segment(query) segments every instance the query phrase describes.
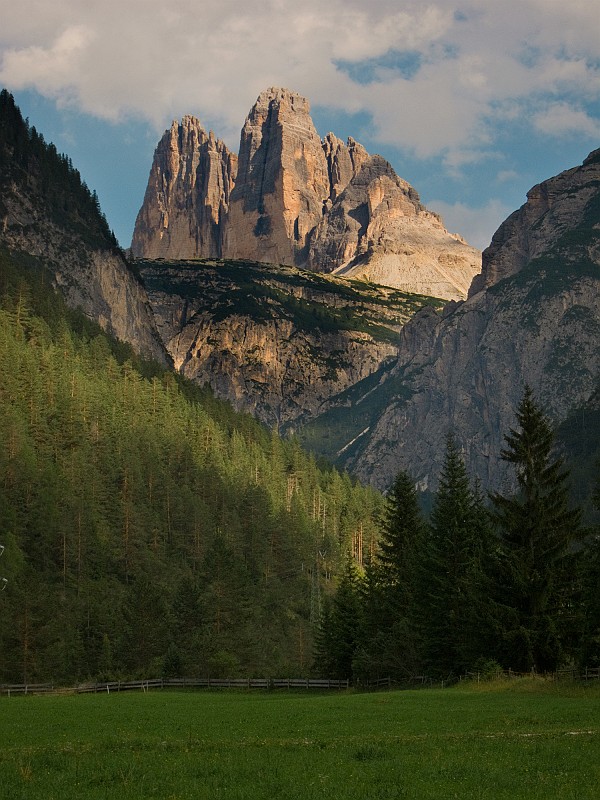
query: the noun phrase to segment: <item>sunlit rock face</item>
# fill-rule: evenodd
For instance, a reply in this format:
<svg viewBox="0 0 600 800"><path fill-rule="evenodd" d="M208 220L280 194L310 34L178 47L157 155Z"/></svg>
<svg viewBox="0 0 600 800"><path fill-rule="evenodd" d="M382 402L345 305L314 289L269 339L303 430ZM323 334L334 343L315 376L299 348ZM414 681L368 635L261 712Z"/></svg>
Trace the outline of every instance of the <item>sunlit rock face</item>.
<svg viewBox="0 0 600 800"><path fill-rule="evenodd" d="M223 256L229 258L246 258L258 261L291 265L305 263L308 237L323 215L323 204L330 194L330 188L327 159L309 113L310 107L307 99L285 89L272 88L261 94L244 124L240 142L238 178L232 194L224 239Z"/></svg>
<svg viewBox="0 0 600 800"><path fill-rule="evenodd" d="M448 233L438 215L429 211L421 204L418 194L411 185L397 176L390 164L378 155L366 159L316 228L312 237L308 263L310 268L396 287L402 290L448 299L465 299L471 280L480 270L481 253L469 246L461 237Z"/></svg>
<svg viewBox="0 0 600 800"><path fill-rule="evenodd" d="M174 121L170 129L165 132L156 149L143 204L137 217L132 243L133 256L152 258L185 258L218 256L221 249L222 220L227 210L237 168L237 158L212 132L206 133L198 119L192 116L185 116L180 122Z"/></svg>
<svg viewBox="0 0 600 800"><path fill-rule="evenodd" d="M421 205L417 192L380 156L371 156L352 137L345 143L330 133L321 141L312 122L308 100L296 93L276 86L261 93L245 121L241 135L238 161L212 134L206 134L196 118L186 117L166 132L157 148L144 201L137 220L132 245L134 256L165 259L220 257L299 266L320 272L333 272L446 299L463 299L473 276L480 271L480 253L459 237L446 231L439 217Z"/></svg>

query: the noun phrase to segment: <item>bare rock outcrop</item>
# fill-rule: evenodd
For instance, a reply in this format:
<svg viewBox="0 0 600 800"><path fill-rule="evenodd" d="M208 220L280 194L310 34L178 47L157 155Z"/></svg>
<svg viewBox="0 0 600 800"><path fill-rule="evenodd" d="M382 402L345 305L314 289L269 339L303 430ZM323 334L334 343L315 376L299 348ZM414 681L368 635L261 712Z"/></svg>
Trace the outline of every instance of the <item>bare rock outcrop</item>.
<svg viewBox="0 0 600 800"><path fill-rule="evenodd" d="M68 306L80 309L90 318L98 322L104 330L119 339L132 345L136 352L166 365L171 363L157 331L152 310L145 289L122 255L114 248L91 246L79 236L57 224L35 190L35 178L27 184L13 184L2 196L2 223L0 231L0 242L11 250L24 252L39 259L52 277L53 284L61 292Z"/></svg>
<svg viewBox="0 0 600 800"><path fill-rule="evenodd" d="M399 469L409 469L422 489L435 489L444 452L445 437L452 430L473 475L478 475L486 488L499 488L507 478L500 455L504 436L514 425L514 414L526 383L556 424L593 399L600 380L600 151L596 151L580 166L547 181L530 192L528 202L502 226L487 252L485 279L490 285L472 293L466 302L449 304L441 315L429 310L418 314L403 328L399 359L390 374L404 389L390 402L376 424L343 463L363 479L382 487L389 486Z"/></svg>
<svg viewBox="0 0 600 800"><path fill-rule="evenodd" d="M137 218L132 247L135 257L158 258L220 257L305 267L318 272L335 271L341 275L366 279L408 291L449 299L463 299L474 276L480 271L480 253L456 235L447 233L439 217L425 209L414 189L380 156L372 156L351 137L346 144L329 132L322 142L311 119L309 100L284 88L272 88L260 94L242 129L237 172L234 157L211 135L207 137L196 118L186 117L166 132L157 149L144 202Z"/></svg>
<svg viewBox="0 0 600 800"><path fill-rule="evenodd" d="M137 217L132 243L133 255L151 258L186 258L219 256L221 249L222 221L227 211L237 169L237 157L211 132L207 134L196 117L186 115L180 122L174 121L170 129L165 132L156 149L143 204Z"/></svg>
<svg viewBox="0 0 600 800"><path fill-rule="evenodd" d="M322 144L328 166L329 180L329 197L326 203L328 211L330 206L328 202L333 203L359 171L363 164L369 159L369 155L363 146L356 142L353 138L349 137L346 144L330 132L325 137Z"/></svg>
<svg viewBox="0 0 600 800"><path fill-rule="evenodd" d="M581 166L570 169L533 187L527 194L527 202L504 222L493 236L491 244L482 254L482 272L474 280L470 290L472 295L518 272L530 262L547 252L560 243L561 238L580 225L582 215L590 202L597 194L599 150L591 153ZM600 262L598 252L590 252L590 258ZM582 256L577 250L577 258Z"/></svg>
<svg viewBox="0 0 600 800"><path fill-rule="evenodd" d="M423 301L398 297L393 291L378 287L351 287L342 279L318 276L308 271L249 262L198 260L186 262L136 261L149 293L161 336L178 370L196 383L210 385L217 396L229 400L236 409L250 412L270 426L289 430L339 404L349 402L339 396L382 368L397 352L397 343L402 325L423 305Z"/></svg>
<svg viewBox="0 0 600 800"><path fill-rule="evenodd" d="M298 265L305 262L308 237L322 216L324 203L330 196L328 166L321 142L310 116L310 107L307 99L285 89L273 88L262 93L248 116L241 133L238 178L232 194L224 239L223 254L225 258L242 258L278 264Z"/></svg>
<svg viewBox="0 0 600 800"><path fill-rule="evenodd" d="M474 275L479 271L480 253L458 237L447 232L438 216L423 206L415 189L397 175L389 163L378 155L366 159L314 232L309 253L309 266L313 269L368 280L407 291L448 299L465 298Z"/></svg>

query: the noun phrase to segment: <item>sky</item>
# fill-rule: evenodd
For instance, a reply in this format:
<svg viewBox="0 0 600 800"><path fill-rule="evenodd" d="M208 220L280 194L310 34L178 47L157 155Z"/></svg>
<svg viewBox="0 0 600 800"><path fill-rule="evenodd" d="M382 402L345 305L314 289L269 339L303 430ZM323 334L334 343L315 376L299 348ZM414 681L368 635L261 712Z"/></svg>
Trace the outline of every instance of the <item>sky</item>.
<svg viewBox="0 0 600 800"><path fill-rule="evenodd" d="M427 207L441 213L448 229L484 249L503 220L525 202L527 190L541 181L581 163L590 151L600 147L600 11L596 0L326 0L24 0L0 0L0 86L8 89L31 124L72 159L90 188L97 191L104 213L123 247L128 247L145 190L155 145L172 120L192 113L237 153L241 126L260 92L271 86L283 86L309 98L314 123L321 137L331 130L340 138L353 137L371 153L379 153L416 188Z"/></svg>

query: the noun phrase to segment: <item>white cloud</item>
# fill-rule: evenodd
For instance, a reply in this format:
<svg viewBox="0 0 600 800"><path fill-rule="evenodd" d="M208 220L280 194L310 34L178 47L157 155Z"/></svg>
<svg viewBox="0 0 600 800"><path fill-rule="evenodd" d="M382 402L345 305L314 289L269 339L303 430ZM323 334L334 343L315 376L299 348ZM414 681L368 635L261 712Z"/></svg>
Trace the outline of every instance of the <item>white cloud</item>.
<svg viewBox="0 0 600 800"><path fill-rule="evenodd" d="M17 84L35 86L41 92L51 96L70 92L72 87L76 86L78 71L85 59L85 54L93 39L93 32L84 25L76 25L65 28L48 47L33 44L25 48L7 50L4 54L2 69L2 74L10 83L12 77Z"/></svg>
<svg viewBox="0 0 600 800"><path fill-rule="evenodd" d="M378 140L411 150L421 158L442 154L449 171L480 157L494 139L500 114L526 106L534 127L543 132L569 130L588 137L597 135L599 114L589 106L600 99L600 49L596 3L584 0L510 0L487 4L477 0L434 0L426 4L411 0L305 0L300 4L287 0L210 0L199 3L189 0L55 0L51 3L27 0L15 4L4 0L0 36L0 83L14 90L30 88L112 121L131 114L148 119L159 130L184 113L194 113L236 147L243 119L260 91L271 85L285 85L306 95L314 104L371 113ZM341 60L355 63L380 58L391 50L418 53L420 67L410 81L388 68L379 71L379 82L360 86L335 64ZM565 91L574 110L567 116Z"/></svg>
<svg viewBox="0 0 600 800"><path fill-rule="evenodd" d="M459 202L451 203L435 199L428 201L427 206L441 215L444 221L445 227L452 232L457 232L472 245L482 250L490 244L492 236L513 210L499 200L492 199L483 207L471 207Z"/></svg>
<svg viewBox="0 0 600 800"><path fill-rule="evenodd" d="M496 179L499 183L504 183L513 182L520 179L520 174L516 170L510 169L506 169L498 172Z"/></svg>
<svg viewBox="0 0 600 800"><path fill-rule="evenodd" d="M533 121L536 128L543 133L560 137L583 133L591 137L600 137L600 120L591 118L585 111L573 107L567 103L554 103L534 116Z"/></svg>

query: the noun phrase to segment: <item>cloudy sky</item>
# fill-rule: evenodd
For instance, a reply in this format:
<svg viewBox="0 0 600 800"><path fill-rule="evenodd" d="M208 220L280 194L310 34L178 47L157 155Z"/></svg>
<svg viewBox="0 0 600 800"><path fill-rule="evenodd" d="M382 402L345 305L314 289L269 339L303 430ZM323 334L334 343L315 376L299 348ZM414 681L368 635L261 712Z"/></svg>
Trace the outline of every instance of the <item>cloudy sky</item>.
<svg viewBox="0 0 600 800"><path fill-rule="evenodd" d="M259 93L269 86L284 86L309 97L317 131L356 138L372 153L381 153L419 192L424 203L443 214L447 226L483 249L502 220L525 201L526 192L533 184L580 163L591 150L600 147L600 16L597 0L326 0L0 0L0 85L9 89L32 124L72 158L90 187L96 190L109 222L123 246L129 246L136 214L142 201L154 147L171 120L192 113L237 151L241 125Z"/></svg>

